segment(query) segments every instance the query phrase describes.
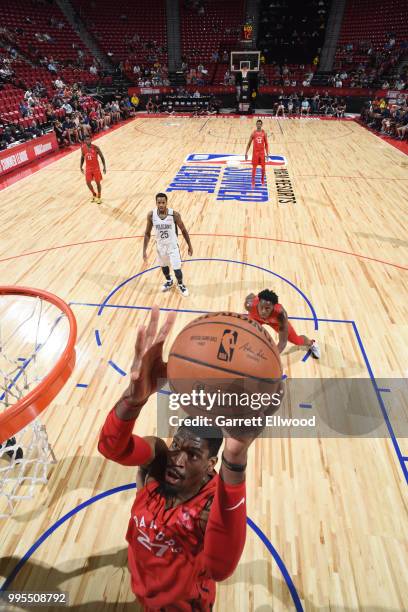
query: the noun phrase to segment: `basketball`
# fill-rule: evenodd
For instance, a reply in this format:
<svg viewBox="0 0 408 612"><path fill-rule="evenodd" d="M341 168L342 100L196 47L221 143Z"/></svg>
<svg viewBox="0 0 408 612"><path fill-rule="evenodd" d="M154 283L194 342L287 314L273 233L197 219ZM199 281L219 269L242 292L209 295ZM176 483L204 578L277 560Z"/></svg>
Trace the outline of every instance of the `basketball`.
<svg viewBox="0 0 408 612"><path fill-rule="evenodd" d="M219 391L225 393L264 393L273 394L279 387L282 376L282 366L277 346L269 334L261 325L242 314L226 312L219 312L202 316L192 321L179 333L170 350L167 371L168 380L172 391L180 394L200 390L207 392ZM218 412L249 414L251 410L250 406L228 406L216 404L212 413ZM199 414L203 412L203 407L184 406L184 410L189 414Z"/></svg>

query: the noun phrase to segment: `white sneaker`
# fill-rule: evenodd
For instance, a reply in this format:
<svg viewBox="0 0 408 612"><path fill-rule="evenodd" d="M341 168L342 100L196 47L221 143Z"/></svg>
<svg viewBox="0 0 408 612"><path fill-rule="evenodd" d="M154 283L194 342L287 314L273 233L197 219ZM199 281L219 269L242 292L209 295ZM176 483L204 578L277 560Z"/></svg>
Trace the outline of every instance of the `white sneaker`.
<svg viewBox="0 0 408 612"><path fill-rule="evenodd" d="M312 345L309 348L312 354L312 357L316 359L320 359L321 355L321 351L319 345L315 342L317 341L313 341Z"/></svg>
<svg viewBox="0 0 408 612"><path fill-rule="evenodd" d="M181 294L185 297L187 297L189 295L189 291L188 290L184 284L178 284L178 288Z"/></svg>
<svg viewBox="0 0 408 612"><path fill-rule="evenodd" d="M167 281L162 285L161 290L162 292L166 292L172 288L173 286L173 280L171 279Z"/></svg>

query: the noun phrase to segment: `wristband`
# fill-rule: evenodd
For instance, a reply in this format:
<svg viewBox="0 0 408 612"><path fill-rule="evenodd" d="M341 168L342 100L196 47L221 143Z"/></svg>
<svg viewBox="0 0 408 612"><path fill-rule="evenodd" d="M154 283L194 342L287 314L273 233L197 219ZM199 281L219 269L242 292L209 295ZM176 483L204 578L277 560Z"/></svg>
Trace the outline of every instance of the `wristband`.
<svg viewBox="0 0 408 612"><path fill-rule="evenodd" d="M135 403L131 403L128 399L124 398L120 398L119 402L123 402L125 404L126 408L134 410L137 409L141 408L145 405L147 400L142 401L144 402Z"/></svg>
<svg viewBox="0 0 408 612"><path fill-rule="evenodd" d="M231 463L227 460L225 459L224 454L223 452L222 455L222 461L229 470L236 472L244 472L247 466L247 464L237 464Z"/></svg>

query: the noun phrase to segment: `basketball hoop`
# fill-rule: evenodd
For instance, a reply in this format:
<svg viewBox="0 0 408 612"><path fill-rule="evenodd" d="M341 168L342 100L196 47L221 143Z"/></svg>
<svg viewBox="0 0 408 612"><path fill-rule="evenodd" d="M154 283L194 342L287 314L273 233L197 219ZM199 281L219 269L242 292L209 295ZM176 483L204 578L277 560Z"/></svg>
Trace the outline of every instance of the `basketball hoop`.
<svg viewBox="0 0 408 612"><path fill-rule="evenodd" d="M24 287L0 286L0 500L7 502L8 512L4 513L0 506L0 517L12 514L16 501L33 497L34 486L39 482L46 483L47 466L56 460L49 443L46 430L38 417L60 391L72 373L75 363L75 345L77 333L76 320L70 307L58 297L46 291Z"/></svg>

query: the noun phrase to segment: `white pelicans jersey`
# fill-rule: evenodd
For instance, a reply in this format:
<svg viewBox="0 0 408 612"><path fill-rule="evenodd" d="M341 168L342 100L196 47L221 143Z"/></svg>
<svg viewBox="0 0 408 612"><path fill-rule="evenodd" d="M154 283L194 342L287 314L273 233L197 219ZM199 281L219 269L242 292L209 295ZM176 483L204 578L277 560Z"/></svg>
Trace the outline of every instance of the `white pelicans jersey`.
<svg viewBox="0 0 408 612"><path fill-rule="evenodd" d="M178 249L177 225L174 219L174 211L170 207L167 211L167 216L163 219L159 217L158 210L154 209L152 212L152 223L155 230L156 236L157 249L162 252L169 252Z"/></svg>

